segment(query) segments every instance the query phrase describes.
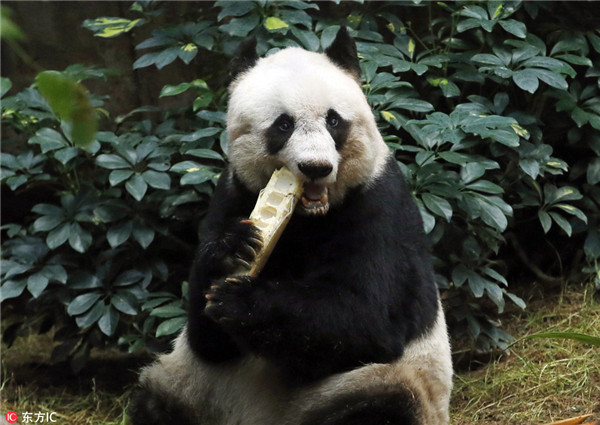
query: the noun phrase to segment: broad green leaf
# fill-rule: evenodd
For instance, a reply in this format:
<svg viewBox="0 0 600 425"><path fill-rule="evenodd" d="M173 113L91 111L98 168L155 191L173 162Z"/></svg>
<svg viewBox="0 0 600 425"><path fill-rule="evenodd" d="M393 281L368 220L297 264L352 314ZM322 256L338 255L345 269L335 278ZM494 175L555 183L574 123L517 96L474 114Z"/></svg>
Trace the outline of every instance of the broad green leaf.
<svg viewBox="0 0 600 425"><path fill-rule="evenodd" d="M552 208L557 208L571 215L575 216L587 224L588 220L586 215L579 209L569 204L553 204Z"/></svg>
<svg viewBox="0 0 600 425"><path fill-rule="evenodd" d="M174 46L161 51L157 54L154 60L154 64L159 70L170 64L178 58L180 50L178 46Z"/></svg>
<svg viewBox="0 0 600 425"><path fill-rule="evenodd" d="M486 274L495 280L501 283L505 286L508 286L508 283L505 277L493 269L488 267L486 267L481 270Z"/></svg>
<svg viewBox="0 0 600 425"><path fill-rule="evenodd" d="M497 66L504 66L506 65L502 59L495 55L489 54L476 54L470 59L473 61L481 64Z"/></svg>
<svg viewBox="0 0 600 425"><path fill-rule="evenodd" d="M477 298L481 298L484 294L486 287L486 280L484 279L476 273L472 272L469 276L468 279L468 284L471 291L473 295Z"/></svg>
<svg viewBox="0 0 600 425"><path fill-rule="evenodd" d="M291 30L292 34L297 38L303 47L310 51L317 51L320 45L320 41L313 31L306 30L302 30L292 25Z"/></svg>
<svg viewBox="0 0 600 425"><path fill-rule="evenodd" d="M450 163L460 165L464 165L469 161L469 157L467 155L455 152L449 151L445 151L447 152L441 152L437 155L441 158Z"/></svg>
<svg viewBox="0 0 600 425"><path fill-rule="evenodd" d="M266 19L264 23L264 26L267 30L271 31L275 31L289 28L289 25L278 17L271 16Z"/></svg>
<svg viewBox="0 0 600 425"><path fill-rule="evenodd" d="M46 242L47 246L51 249L55 249L60 246L64 244L68 239L71 232L71 223L65 223L50 231L46 238Z"/></svg>
<svg viewBox="0 0 600 425"><path fill-rule="evenodd" d="M561 215L557 213L553 212L547 212L550 216L569 237L572 235L572 227L568 220L566 219Z"/></svg>
<svg viewBox="0 0 600 425"><path fill-rule="evenodd" d="M207 168L201 168L196 170L189 172L182 176L180 180L180 185L196 184L200 184L211 180L216 174Z"/></svg>
<svg viewBox="0 0 600 425"><path fill-rule="evenodd" d="M497 307L499 315L504 311L505 303L503 296L503 292L501 288L496 284L487 280L484 280L485 284L485 290L489 297L494 303Z"/></svg>
<svg viewBox="0 0 600 425"><path fill-rule="evenodd" d="M147 190L148 186L144 179L140 174L136 173L125 183L126 190L135 198L138 202L142 200Z"/></svg>
<svg viewBox="0 0 600 425"><path fill-rule="evenodd" d="M525 38L527 33L526 25L523 23L512 19L503 20L499 21L500 26L506 31L515 36L519 38Z"/></svg>
<svg viewBox="0 0 600 425"><path fill-rule="evenodd" d="M12 88L12 83L10 79L5 77L0 77L0 98L5 96L4 95Z"/></svg>
<svg viewBox="0 0 600 425"><path fill-rule="evenodd" d="M123 313L130 315L136 315L138 312L138 304L135 296L131 293L122 290L115 293L111 298L111 304L118 310Z"/></svg>
<svg viewBox="0 0 600 425"><path fill-rule="evenodd" d="M212 101L214 98L213 92L209 91L204 91L197 96L193 103L193 111L197 111L208 106Z"/></svg>
<svg viewBox="0 0 600 425"><path fill-rule="evenodd" d="M465 186L467 189L480 192L492 194L500 194L504 193L504 189L500 186L486 180L479 180L469 184Z"/></svg>
<svg viewBox="0 0 600 425"><path fill-rule="evenodd" d="M575 39L569 37L569 38L560 41L555 44L550 53L550 56L553 56L558 53L567 52L577 51L581 50L583 46L582 43Z"/></svg>
<svg viewBox="0 0 600 425"><path fill-rule="evenodd" d="M401 98L394 101L388 108L397 108L402 109L419 112L428 112L434 110L434 108L432 104L428 102L418 99L412 98Z"/></svg>
<svg viewBox="0 0 600 425"><path fill-rule="evenodd" d="M115 279L114 284L116 286L127 286L131 285L140 281L145 278L145 273L140 270L135 269L131 269L126 271L122 273Z"/></svg>
<svg viewBox="0 0 600 425"><path fill-rule="evenodd" d="M75 145L84 147L89 145L93 140L98 128L98 117L87 96L87 90L79 83L64 75L63 73L55 71L44 71L37 75L35 80L38 90L48 102L53 110L61 119L65 120L71 124L71 137Z"/></svg>
<svg viewBox="0 0 600 425"><path fill-rule="evenodd" d="M170 319L163 322L158 326L156 332L155 337L158 338L162 336L171 335L181 330L187 321L187 318L183 317L175 317L177 318Z"/></svg>
<svg viewBox="0 0 600 425"><path fill-rule="evenodd" d="M49 283L49 279L41 273L37 273L28 277L27 282L27 289L35 299L45 290Z"/></svg>
<svg viewBox="0 0 600 425"><path fill-rule="evenodd" d="M47 216L43 216L38 218L33 224L33 231L37 233L38 232L46 232L51 230L55 228L64 221L64 216L60 215L49 215Z"/></svg>
<svg viewBox="0 0 600 425"><path fill-rule="evenodd" d="M52 281L57 281L66 284L68 276L66 271L64 267L60 265L47 265L39 272L43 275Z"/></svg>
<svg viewBox="0 0 600 425"><path fill-rule="evenodd" d="M560 54L562 55L557 55L556 58L570 63L574 65L584 66L591 67L593 66L592 60L588 58L583 56L579 56L571 54Z"/></svg>
<svg viewBox="0 0 600 425"><path fill-rule="evenodd" d="M156 189L168 190L170 189L171 181L169 176L167 173L150 170L147 170L142 173L142 177L147 184Z"/></svg>
<svg viewBox="0 0 600 425"><path fill-rule="evenodd" d="M184 309L182 309L179 302L174 302L167 305L155 308L151 311L150 315L155 317L168 318L185 316L186 313Z"/></svg>
<svg viewBox="0 0 600 425"><path fill-rule="evenodd" d="M165 85L161 90L160 97L174 96L183 93L191 88L201 91L210 90L208 86L204 80L200 79L197 79L193 81L188 83L183 83L176 85Z"/></svg>
<svg viewBox="0 0 600 425"><path fill-rule="evenodd" d="M23 292L27 284L27 281L23 279L24 280L14 281L12 280L4 281L0 289L0 301L3 301L7 299L19 297Z"/></svg>
<svg viewBox="0 0 600 425"><path fill-rule="evenodd" d="M67 308L67 313L71 316L78 315L83 313L89 310L100 298L101 294L97 292L88 293L82 294L74 298L69 304Z"/></svg>
<svg viewBox="0 0 600 425"><path fill-rule="evenodd" d="M92 237L91 233L85 230L77 223L73 223L71 226L70 233L68 238L69 244L75 251L82 253L86 252L92 242Z"/></svg>
<svg viewBox="0 0 600 425"><path fill-rule="evenodd" d="M28 144L39 144L41 149L42 153L46 153L50 151L59 149L70 146L69 145L62 135L55 130L47 127L44 127L36 132L35 136L29 139Z"/></svg>
<svg viewBox="0 0 600 425"><path fill-rule="evenodd" d="M186 43L188 44L181 45L178 54L178 56L184 63L189 64L197 55L198 51L198 47L193 43Z"/></svg>
<svg viewBox="0 0 600 425"><path fill-rule="evenodd" d="M219 30L224 32L233 37L246 37L252 30L256 28L260 21L260 17L256 14L249 14L245 16L240 18L234 18L228 23L219 27Z"/></svg>
<svg viewBox="0 0 600 425"><path fill-rule="evenodd" d="M526 304L524 300L513 293L507 292L504 294L520 308L523 310L526 308Z"/></svg>
<svg viewBox="0 0 600 425"><path fill-rule="evenodd" d="M223 130L216 127L206 127L208 128L203 128L196 131L181 138L180 141L185 142L193 142L199 140L203 138L211 137L217 134Z"/></svg>
<svg viewBox="0 0 600 425"><path fill-rule="evenodd" d="M520 88L531 93L535 92L539 86L538 75L535 70L528 69L524 69L513 73L512 78L516 85Z"/></svg>
<svg viewBox="0 0 600 425"><path fill-rule="evenodd" d="M184 152L188 155L192 155L195 156L199 158L210 159L215 160L224 161L223 157L217 152L211 149L194 149Z"/></svg>
<svg viewBox="0 0 600 425"><path fill-rule="evenodd" d="M114 169L109 175L109 183L110 183L112 187L126 180L132 176L134 172L130 169Z"/></svg>
<svg viewBox="0 0 600 425"><path fill-rule="evenodd" d="M106 236L109 243L112 248L116 248L128 240L132 233L133 227L133 221L129 220L117 225L110 228L107 232Z"/></svg>
<svg viewBox="0 0 600 425"><path fill-rule="evenodd" d="M598 53L600 53L600 36L597 35L590 32L586 33L588 39L594 50Z"/></svg>
<svg viewBox="0 0 600 425"><path fill-rule="evenodd" d="M495 205L486 198L484 197L478 197L477 199L480 209L480 215L482 219L485 223L501 232L505 230L508 224L508 221L505 214L502 209Z"/></svg>
<svg viewBox="0 0 600 425"><path fill-rule="evenodd" d="M134 28L145 23L145 20L140 18L139 19L131 20L120 17L102 17L94 19L88 19L83 22L83 27L93 31L95 36L103 38L111 38L130 31Z"/></svg>
<svg viewBox="0 0 600 425"><path fill-rule="evenodd" d="M540 210L538 212L538 218L541 224L544 231L544 233L548 233L552 225L552 220L550 216L546 211Z"/></svg>
<svg viewBox="0 0 600 425"><path fill-rule="evenodd" d="M238 1L233 2L228 2L219 7L223 7L217 18L218 21L224 20L222 19L230 16L237 17L245 15L256 8L256 4L252 2Z"/></svg>
<svg viewBox="0 0 600 425"><path fill-rule="evenodd" d="M98 300L88 312L84 314L77 316L75 320L79 328L83 329L87 328L97 322L100 318L106 311L106 306L102 300Z"/></svg>
<svg viewBox="0 0 600 425"><path fill-rule="evenodd" d="M402 125L401 121L398 119L398 115L395 111L391 111L382 110L380 113L381 117L387 122L391 124L394 128L399 129Z"/></svg>
<svg viewBox="0 0 600 425"><path fill-rule="evenodd" d="M565 186L549 191L546 195L546 203L550 205L559 202L578 200L582 198L581 194L576 188L569 186ZM546 192L546 186L544 191Z"/></svg>
<svg viewBox="0 0 600 425"><path fill-rule="evenodd" d="M452 212L452 207L448 201L436 195L429 193L424 193L420 196L425 206L432 212L437 215L445 218L447 222L451 222Z"/></svg>
<svg viewBox="0 0 600 425"><path fill-rule="evenodd" d="M79 154L79 150L76 148L68 147L55 151L54 156L56 159L64 165L66 165L70 160L74 158Z"/></svg>
<svg viewBox="0 0 600 425"><path fill-rule="evenodd" d="M133 63L133 69L137 69L147 67L152 65L155 64L157 59L160 52L152 52L143 55L139 58Z"/></svg>
<svg viewBox="0 0 600 425"><path fill-rule="evenodd" d="M112 306L108 306L105 312L98 321L98 325L100 329L104 334L108 336L112 336L116 330L118 324L119 318L119 314Z"/></svg>
<svg viewBox="0 0 600 425"><path fill-rule="evenodd" d="M155 235L155 231L148 227L139 223L136 223L133 228L133 235L135 240L139 243L141 247L145 249L151 244L154 239Z"/></svg>
<svg viewBox="0 0 600 425"><path fill-rule="evenodd" d="M461 179L464 184L468 184L476 180L481 177L485 174L485 168L480 164L476 162L472 162L464 165L461 169L460 175Z"/></svg>
<svg viewBox="0 0 600 425"><path fill-rule="evenodd" d="M120 169L131 168L131 164L122 157L118 155L112 154L101 154L95 159L98 165L104 168L111 169Z"/></svg>
<svg viewBox="0 0 600 425"><path fill-rule="evenodd" d="M564 90L568 90L568 84L563 76L557 73L548 70L540 69L536 69L535 71L537 74L538 78L550 86L559 89Z"/></svg>
<svg viewBox="0 0 600 425"><path fill-rule="evenodd" d="M534 159L530 158L524 158L519 160L519 165L522 170L528 175L535 180L538 176L540 171L540 166L538 161Z"/></svg>

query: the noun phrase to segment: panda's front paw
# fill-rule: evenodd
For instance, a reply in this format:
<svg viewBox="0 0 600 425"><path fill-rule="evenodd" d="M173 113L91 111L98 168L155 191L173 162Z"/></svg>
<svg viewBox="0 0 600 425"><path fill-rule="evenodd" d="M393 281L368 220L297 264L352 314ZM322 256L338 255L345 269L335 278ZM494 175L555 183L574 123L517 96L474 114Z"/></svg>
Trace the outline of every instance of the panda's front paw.
<svg viewBox="0 0 600 425"><path fill-rule="evenodd" d="M263 245L262 237L259 230L250 219L235 219L230 222L216 240L204 247L204 251L208 257L207 263L210 264L212 277L218 277L230 275L239 272L244 269L250 269L251 264Z"/></svg>
<svg viewBox="0 0 600 425"><path fill-rule="evenodd" d="M207 300L205 312L210 318L228 328L240 328L248 325L253 320L253 298L252 293L255 287L256 279L250 276L238 276L227 278L222 281L214 282L205 296Z"/></svg>

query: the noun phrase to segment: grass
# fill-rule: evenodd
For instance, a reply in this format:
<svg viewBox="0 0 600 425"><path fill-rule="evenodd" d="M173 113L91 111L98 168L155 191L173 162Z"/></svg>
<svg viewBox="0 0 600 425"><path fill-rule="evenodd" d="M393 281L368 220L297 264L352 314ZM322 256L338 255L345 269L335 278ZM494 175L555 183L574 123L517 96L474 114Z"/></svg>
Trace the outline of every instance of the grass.
<svg viewBox="0 0 600 425"><path fill-rule="evenodd" d="M575 332L592 335L600 335L600 305L593 299L592 290L588 288L567 287L558 294L536 301L530 301L527 312L506 319L505 327L516 339L509 354L504 354L481 369L456 375L452 403L452 425L473 424L483 425L502 424L536 424L549 422L594 412L596 420L600 419L600 348L565 339L523 339L527 335L546 331Z"/></svg>
<svg viewBox="0 0 600 425"><path fill-rule="evenodd" d="M477 424L481 425L540 424L593 412L595 421L600 419L600 348L569 340L547 339L523 339L525 335L546 331L568 331L594 335L600 335L600 305L589 287L569 286L557 293L538 300L530 300L527 311L507 313L504 318L504 327L517 339L509 354L504 354L476 370L456 373L451 412L453 425ZM52 341L49 334L18 339L14 346L8 349L2 345L2 381L0 421L6 411L13 410L21 415L25 412L55 413L60 425L124 425L128 398L139 366L149 359L122 355L114 351L93 353L90 363L83 373L77 376L70 374L66 365L49 365L49 354Z"/></svg>

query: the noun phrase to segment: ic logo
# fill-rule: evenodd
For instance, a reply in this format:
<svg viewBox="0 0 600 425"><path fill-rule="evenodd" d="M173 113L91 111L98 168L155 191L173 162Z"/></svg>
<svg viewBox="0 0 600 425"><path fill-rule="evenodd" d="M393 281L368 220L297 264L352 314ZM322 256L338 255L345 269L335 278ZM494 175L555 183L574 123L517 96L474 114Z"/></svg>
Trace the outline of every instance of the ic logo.
<svg viewBox="0 0 600 425"><path fill-rule="evenodd" d="M8 423L14 423L16 422L18 418L16 412L12 411L10 411L6 413L5 418Z"/></svg>

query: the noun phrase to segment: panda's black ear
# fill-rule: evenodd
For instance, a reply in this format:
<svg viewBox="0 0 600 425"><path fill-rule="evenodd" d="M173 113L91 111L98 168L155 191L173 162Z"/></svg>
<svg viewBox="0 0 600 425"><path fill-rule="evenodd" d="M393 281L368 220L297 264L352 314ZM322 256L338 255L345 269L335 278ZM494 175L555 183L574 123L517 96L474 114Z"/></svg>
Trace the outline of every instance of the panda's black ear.
<svg viewBox="0 0 600 425"><path fill-rule="evenodd" d="M257 41L255 37L251 37L246 39L240 43L230 63L229 70L229 84L241 73L253 67L258 59L258 56L256 51Z"/></svg>
<svg viewBox="0 0 600 425"><path fill-rule="evenodd" d="M342 26L338 32L335 39L329 47L325 49L325 53L335 64L348 71L358 80L361 75L361 71L358 58L356 44L353 38L349 34L345 26Z"/></svg>

